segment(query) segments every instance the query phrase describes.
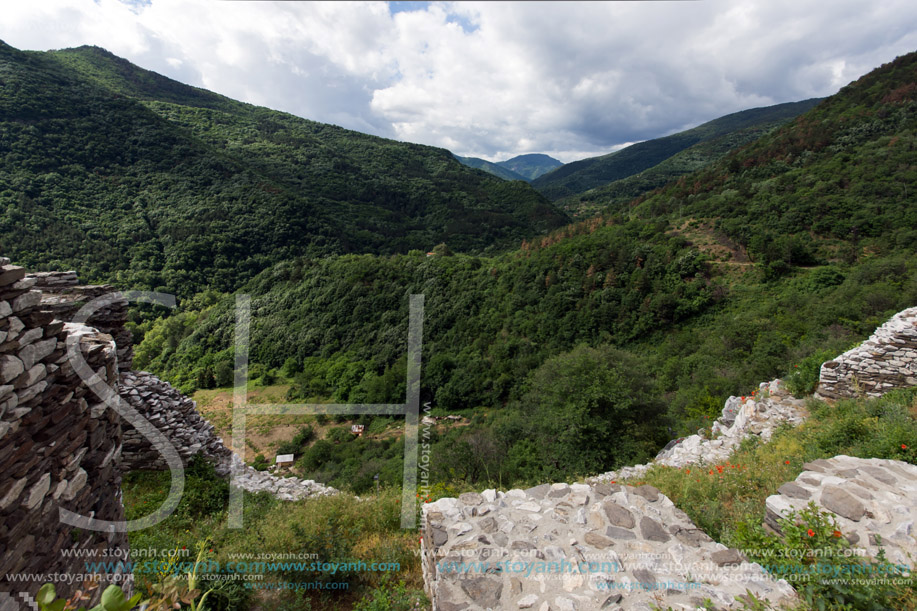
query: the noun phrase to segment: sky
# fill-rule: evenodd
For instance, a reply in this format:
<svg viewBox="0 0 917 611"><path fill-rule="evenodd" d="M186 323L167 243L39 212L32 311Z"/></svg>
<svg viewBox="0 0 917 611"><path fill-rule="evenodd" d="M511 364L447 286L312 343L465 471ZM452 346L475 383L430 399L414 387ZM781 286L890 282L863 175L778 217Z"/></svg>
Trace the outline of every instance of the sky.
<svg viewBox="0 0 917 611"><path fill-rule="evenodd" d="M457 154L496 161L526 153L546 153L564 162L610 152L628 144L677 132L735 111L832 94L877 66L917 49L917 4L911 0L764 0L676 2L217 2L209 0L42 0L38 2L5 2L0 20L0 39L19 49L44 50L95 44L152 71L244 101L376 135L446 148Z"/></svg>

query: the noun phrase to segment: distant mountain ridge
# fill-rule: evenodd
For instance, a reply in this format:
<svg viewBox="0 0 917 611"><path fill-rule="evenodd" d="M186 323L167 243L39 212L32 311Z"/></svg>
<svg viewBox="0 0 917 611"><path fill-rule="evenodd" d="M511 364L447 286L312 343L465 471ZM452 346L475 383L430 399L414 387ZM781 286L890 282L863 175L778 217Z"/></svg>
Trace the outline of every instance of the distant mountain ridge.
<svg viewBox="0 0 917 611"><path fill-rule="evenodd" d="M500 166L508 169L522 176L527 180L531 181L565 164L547 155L541 154L524 154L496 163Z"/></svg>
<svg viewBox="0 0 917 611"><path fill-rule="evenodd" d="M499 180L462 166L444 149L388 140L250 105L163 77L94 46L50 52L23 52L0 43L0 252L33 269L77 269L84 278L95 280L121 278L122 284L181 292L208 286L228 291L272 264L290 257L353 253L387 254L428 249L444 241L452 251L495 252L567 222L567 217L526 184Z"/></svg>
<svg viewBox="0 0 917 611"><path fill-rule="evenodd" d="M533 186L552 201L571 196L627 178L649 169L692 146L726 136L731 133L763 126L769 129L786 122L815 106L821 99L812 99L802 101L746 110L726 115L685 131L635 144L610 154L572 162L539 177L532 181ZM756 132L749 139L761 134Z"/></svg>
<svg viewBox="0 0 917 611"><path fill-rule="evenodd" d="M464 165L481 170L490 174L506 180L520 180L528 182L526 178L496 163L479 158L473 157L463 157L455 155L456 159Z"/></svg>
<svg viewBox="0 0 917 611"><path fill-rule="evenodd" d="M498 162L491 162L480 158L455 156L460 162L467 166L482 170L505 180L522 180L529 182L546 173L563 165L563 163L547 155L541 154L526 154L514 157L510 159Z"/></svg>

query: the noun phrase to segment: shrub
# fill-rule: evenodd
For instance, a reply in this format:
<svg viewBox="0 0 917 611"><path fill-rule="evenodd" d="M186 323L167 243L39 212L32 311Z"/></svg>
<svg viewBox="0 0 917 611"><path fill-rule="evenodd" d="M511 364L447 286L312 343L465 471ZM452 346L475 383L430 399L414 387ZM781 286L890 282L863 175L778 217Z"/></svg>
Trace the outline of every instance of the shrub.
<svg viewBox="0 0 917 611"><path fill-rule="evenodd" d="M277 449L277 454L301 454L305 446L315 438L315 433L313 427L306 425L301 427L292 440L280 444Z"/></svg>
<svg viewBox="0 0 917 611"><path fill-rule="evenodd" d="M821 365L835 356L831 351L821 350L802 360L799 364L795 365L793 371L785 377L784 381L787 389L798 398L809 395L815 392L819 381Z"/></svg>

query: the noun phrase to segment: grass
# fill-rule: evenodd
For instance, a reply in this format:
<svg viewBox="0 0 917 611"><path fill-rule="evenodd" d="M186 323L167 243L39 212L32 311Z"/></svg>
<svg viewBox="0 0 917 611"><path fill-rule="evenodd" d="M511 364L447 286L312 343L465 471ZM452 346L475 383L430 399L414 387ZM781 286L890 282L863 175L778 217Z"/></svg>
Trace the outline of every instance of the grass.
<svg viewBox="0 0 917 611"><path fill-rule="evenodd" d="M359 607L361 599L391 601L391 611L412 609L423 597L417 530L400 529L401 490L383 487L379 492L358 498L346 494L281 503L265 493L244 495L244 529L229 529L227 519L228 484L202 461L196 461L186 470L186 492L176 512L156 527L130 533L130 545L133 550L155 550L155 559L178 553L180 560L191 561L202 541L208 545L205 558L221 568L204 580L218 585L218 593L208 598L207 606L210 610L259 608L348 610ZM169 486L169 473L133 472L124 477L123 493L128 519L151 512L165 499ZM229 562L239 562L240 555L249 555L249 561L259 557L276 562L273 566L250 566L240 572L260 576L259 583L280 583L278 590L251 590L226 567ZM162 577L140 566L134 573L139 589L148 594ZM357 563L348 570L335 570L331 565L311 567L311 563ZM316 583L346 582L346 589L315 589ZM286 590L283 584L311 584L309 590ZM373 563L387 563L389 570L373 570Z"/></svg>
<svg viewBox="0 0 917 611"><path fill-rule="evenodd" d="M201 541L207 541L213 551L207 557L224 565L238 554L303 554L305 558L338 563L396 563L398 571L332 570L328 567L277 567L263 572L264 581L282 583L347 582L348 590L270 591L245 591L224 576L219 594L207 603L217 610L222 601L236 600L234 608L319 609L383 609L405 611L424 607L417 531L400 529L400 489L386 486L377 493L357 497L347 494L282 503L264 495L245 494L245 529L228 529L226 519L227 485L205 465L195 464L187 470L186 494L178 510L158 527L130 534L132 549L194 550ZM788 546L793 542L772 537L759 528L764 518L764 502L784 483L795 479L808 461L842 455L895 459L917 464L917 388L870 400L848 400L830 404L810 399L806 405L811 417L798 427L782 426L766 445L749 438L723 464L695 465L681 469L654 465L637 483L648 483L660 489L702 529L719 542L742 549ZM891 590L824 589L819 582L794 585L809 599L801 601L799 609L819 608L814 600L823 599L824 609L917 608L912 581ZM127 474L123 489L128 518L138 517L160 505L169 487L168 473L134 473ZM480 487L436 484L421 500L428 501ZM819 532L832 533L830 522L821 514L804 517ZM141 588L150 586L149 576L137 576ZM840 545L826 534L825 545Z"/></svg>
<svg viewBox="0 0 917 611"><path fill-rule="evenodd" d="M764 519L766 498L775 493L783 483L793 481L803 471L805 462L844 454L852 457L894 459L917 465L917 449L913 446L917 439L917 389L892 392L874 400L847 400L832 404L809 399L810 418L798 427L782 426L768 444L758 443L754 438L747 440L723 464L700 464L680 469L655 465L637 482L653 485L666 495L712 538L729 546L746 549L768 545L787 545L786 541L767 539L760 526ZM900 586L889 596L893 606L885 608L917 608L917 597L912 579L909 585ZM870 606L870 601L861 601L851 608L837 602L827 603L826 609L883 608ZM830 594L816 590L815 595L824 598ZM837 596L853 596L849 591ZM871 595L878 596L883 593L876 590ZM801 609L810 608L803 601Z"/></svg>

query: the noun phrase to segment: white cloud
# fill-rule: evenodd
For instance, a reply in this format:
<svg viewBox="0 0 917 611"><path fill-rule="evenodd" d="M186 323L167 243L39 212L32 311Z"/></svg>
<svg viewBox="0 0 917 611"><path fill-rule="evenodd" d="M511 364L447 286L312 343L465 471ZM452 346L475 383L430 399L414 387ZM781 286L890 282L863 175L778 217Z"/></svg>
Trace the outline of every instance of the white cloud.
<svg viewBox="0 0 917 611"><path fill-rule="evenodd" d="M901 0L865 4L859 0L836 0L829 5L816 0L766 0L734 2L484 2L432 3L419 10L392 13L383 2L282 3L153 0L131 5L113 0L57 0L37 3L6 3L0 26L0 39L21 49L49 49L94 43L156 72L242 100L371 133L450 148L459 154L498 159L526 152L544 152L565 160L612 151L623 143L659 136L746 108L830 94L877 65L917 48L917 5Z"/></svg>

